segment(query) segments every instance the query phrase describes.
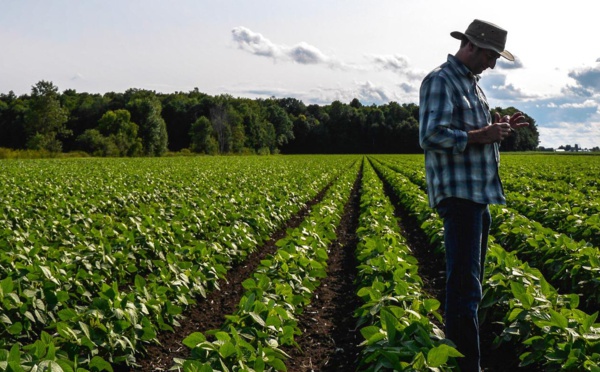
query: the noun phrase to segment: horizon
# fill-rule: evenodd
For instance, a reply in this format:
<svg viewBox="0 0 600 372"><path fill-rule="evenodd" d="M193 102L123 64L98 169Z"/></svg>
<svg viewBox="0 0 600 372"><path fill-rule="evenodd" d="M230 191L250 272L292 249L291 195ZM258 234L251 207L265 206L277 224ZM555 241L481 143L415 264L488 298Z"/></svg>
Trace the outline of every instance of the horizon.
<svg viewBox="0 0 600 372"><path fill-rule="evenodd" d="M342 3L323 3L313 0L302 2L235 1L224 3L184 0L173 4L156 0L119 2L112 0L83 2L27 0L5 4L0 17L0 38L4 51L0 66L0 89L20 95L29 94L33 85L40 80L52 81L62 92L69 89L92 94L144 89L166 94L198 90L210 95L228 94L242 98L296 98L307 104L327 105L336 100L347 104L355 97L364 105L392 102L418 104L418 89L422 78L458 49L458 41L449 36L450 31L463 31L474 18L490 21L508 30L507 49L517 57L515 64L500 60L494 70L484 72L480 81L491 107L515 107L535 119L540 133L540 146L553 148L569 144L589 148L600 145L600 52L576 35L593 35L595 23L592 0L586 0L568 8L544 7L544 17L537 17L539 4L509 0L501 7L469 0L460 0L448 11L448 5L440 0L419 3L385 0L373 4L355 0ZM561 52L556 45L567 45L569 52ZM569 24L569 29L557 28L556 24Z"/></svg>

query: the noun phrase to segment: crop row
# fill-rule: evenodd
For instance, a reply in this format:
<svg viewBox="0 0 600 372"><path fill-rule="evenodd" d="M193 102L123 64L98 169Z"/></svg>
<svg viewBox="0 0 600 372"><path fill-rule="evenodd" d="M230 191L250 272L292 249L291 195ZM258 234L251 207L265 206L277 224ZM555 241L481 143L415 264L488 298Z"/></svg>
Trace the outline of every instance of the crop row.
<svg viewBox="0 0 600 372"><path fill-rule="evenodd" d="M375 173L370 163L365 161L361 189L359 226L357 233L359 240L356 253L358 264L358 294L364 303L355 313L364 339L360 371L403 370L423 370L428 369L447 370L456 365L454 358L460 355L448 340L444 338L443 332L436 324L443 322L437 310L440 305L439 301L424 294L422 287L422 280L418 274L418 264L399 229L398 222L394 215L394 207L384 193L382 183Z"/></svg>
<svg viewBox="0 0 600 372"><path fill-rule="evenodd" d="M329 244L336 238L336 230L360 165L358 163L342 175L329 190L321 202L313 208L308 217L296 229L288 231L287 235L276 243L279 248L273 255L263 260L253 275L243 282L245 292L235 313L227 316L221 328L202 333L198 332L192 333L183 341L191 350L191 357L186 360L175 360L183 371L253 371L286 370L285 363L287 356L279 346L298 346L294 337L302 333L298 326L297 317L311 300L314 291L326 275Z"/></svg>
<svg viewBox="0 0 600 372"><path fill-rule="evenodd" d="M540 269L554 285L565 291L570 292L574 291L585 297L585 309L597 309L600 302L600 282L598 278L600 274L600 250L585 241L576 241L567 235L559 233L545 226L522 215L510 208L502 206L492 206L490 210L492 214L492 232L496 237L496 241L508 249L516 252L531 265ZM418 184L421 190L425 190L425 180L415 170L418 166L414 163L402 162L402 165L387 161L386 165L410 178L414 182ZM543 214L544 210L538 213Z"/></svg>
<svg viewBox="0 0 600 372"><path fill-rule="evenodd" d="M579 298L576 294L561 295L546 281L540 271L519 260L515 254L506 251L492 241L486 262L486 275L490 278L485 282L483 305L488 322L501 322L505 328L497 338L498 343L510 341L521 349L521 365L535 364L544 366L545 370L597 371L600 367L600 324L596 323L598 312L590 315L578 309ZM375 161L375 168L391 186L405 208L420 221L432 244L437 245L439 251L443 251L441 222L428 206L426 196L421 189L399 173Z"/></svg>
<svg viewBox="0 0 600 372"><path fill-rule="evenodd" d="M600 250L583 241L576 241L564 234L560 234L507 208L495 206L490 209L493 213L492 233L496 236L497 242L515 252L533 266L537 267L549 277L550 281L563 290L580 294L585 300L585 308L590 309L597 309L600 304Z"/></svg>
<svg viewBox="0 0 600 372"><path fill-rule="evenodd" d="M255 164L248 168L248 162L198 163L177 169L172 162L148 170L149 162L142 159L107 167L105 161L97 164L87 158L85 163L2 163L6 168L2 178L4 209L1 237L0 266L3 274L0 280L0 361L5 360L14 369L18 366L60 365L66 371L86 366L92 370L110 370L109 362L134 364L136 352L147 342L153 341L158 330L172 330L183 307L194 303L197 297L212 289L232 264L240 261L305 202L349 164L350 158L340 158L337 163L329 161L303 165L306 171L298 174L290 164ZM281 181L281 176L288 176L286 183Z"/></svg>
<svg viewBox="0 0 600 372"><path fill-rule="evenodd" d="M507 196L510 206L527 217L540 223L556 231L568 235L571 239L586 241L597 247L600 247L600 205L597 207L592 207L593 203L588 200L582 199L575 201L572 195L568 197L562 194L549 193L541 188L535 192L507 192Z"/></svg>
<svg viewBox="0 0 600 372"><path fill-rule="evenodd" d="M596 156L528 156L503 154L502 158L501 175L508 189L516 191L544 191L557 195L575 195L575 200L585 199L591 201L600 197L600 192L598 179L595 175L600 171L600 159Z"/></svg>
<svg viewBox="0 0 600 372"><path fill-rule="evenodd" d="M600 194L597 175L600 168L598 157L579 157L575 156L559 157L536 156L530 157L511 156L502 158L509 161L503 161L501 170L510 207L556 231L566 234L575 239L588 241L596 247L600 247Z"/></svg>

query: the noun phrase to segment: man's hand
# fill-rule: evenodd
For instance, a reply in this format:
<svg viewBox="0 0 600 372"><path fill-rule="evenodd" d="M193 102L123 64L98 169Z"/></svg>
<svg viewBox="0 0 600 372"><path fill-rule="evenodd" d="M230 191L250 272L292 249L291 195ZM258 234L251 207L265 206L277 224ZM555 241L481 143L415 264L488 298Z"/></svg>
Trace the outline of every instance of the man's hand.
<svg viewBox="0 0 600 372"><path fill-rule="evenodd" d="M505 138L509 136L512 129L508 122L496 122L491 125L489 125L480 129L474 130L468 132L468 143L490 144L496 142L501 142Z"/></svg>
<svg viewBox="0 0 600 372"><path fill-rule="evenodd" d="M501 118L499 113L497 111L494 116L495 118L495 123L508 123L510 126L510 131L513 132L517 129L523 127L528 126L530 123L522 121L525 120L524 115L520 112L515 112L512 116L506 115Z"/></svg>
<svg viewBox="0 0 600 372"><path fill-rule="evenodd" d="M494 115L494 123L480 129L474 130L468 132L468 143L491 144L489 143L500 142L515 132L516 129L523 127L528 126L529 122L523 122L525 116L520 112L515 112L512 116L506 115L502 117L497 111Z"/></svg>

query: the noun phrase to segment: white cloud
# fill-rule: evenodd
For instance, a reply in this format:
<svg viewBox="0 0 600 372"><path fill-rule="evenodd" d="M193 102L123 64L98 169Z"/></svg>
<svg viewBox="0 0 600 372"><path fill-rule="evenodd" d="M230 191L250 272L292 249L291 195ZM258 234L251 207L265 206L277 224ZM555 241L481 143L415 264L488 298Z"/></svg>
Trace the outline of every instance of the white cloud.
<svg viewBox="0 0 600 372"><path fill-rule="evenodd" d="M595 66L590 66L571 70L568 74L569 77L575 80L575 86L568 86L567 89L571 92L577 95L586 96L600 95L600 63Z"/></svg>
<svg viewBox="0 0 600 372"><path fill-rule="evenodd" d="M325 65L330 68L337 69L342 69L351 68L352 66L345 64L333 57L326 55L316 47L305 42L301 42L294 46L279 45L272 42L259 33L256 33L244 27L235 27L232 31L233 39L237 44L239 48L255 55L271 58L276 61L290 61L306 65Z"/></svg>
<svg viewBox="0 0 600 372"><path fill-rule="evenodd" d="M594 100L589 99L582 102L565 103L560 105L559 107L562 108L596 108L600 107L600 103L599 102Z"/></svg>
<svg viewBox="0 0 600 372"><path fill-rule="evenodd" d="M415 69L411 67L410 60L405 56L397 54L393 55L373 55L369 57L375 65L377 69L390 71L398 75L406 77L411 80L422 80L426 73L427 72Z"/></svg>
<svg viewBox="0 0 600 372"><path fill-rule="evenodd" d="M234 86L224 89L231 94L264 98L273 97L283 98L284 97L296 98L302 101L306 104L311 104L328 105L335 101L339 101L343 103L349 103L355 98L365 105L369 105L374 104L379 105L387 103L390 101L399 101L399 97L392 91L383 86L375 84L369 81L360 82L354 81L352 85L339 85L332 87L319 86L311 88L307 91L291 90L287 90L283 88L265 86L258 88L255 86L250 87L238 86Z"/></svg>
<svg viewBox="0 0 600 372"><path fill-rule="evenodd" d="M390 94L384 87L376 85L367 80L366 82L358 85L358 97L357 97L360 101L368 104L372 103L381 104L389 102L392 98Z"/></svg>
<svg viewBox="0 0 600 372"><path fill-rule="evenodd" d="M260 56L269 57L275 59L282 57L283 55L280 47L275 45L269 40L265 38L260 33L255 33L248 29L243 27L237 27L232 30L233 38L237 43L239 48Z"/></svg>
<svg viewBox="0 0 600 372"><path fill-rule="evenodd" d="M595 122L568 122L562 121L550 126L538 126L538 130L543 141L540 145L542 146L555 148L561 145L570 145L574 146L576 144L581 148L591 148L600 145L597 140L600 136L600 120Z"/></svg>
<svg viewBox="0 0 600 372"><path fill-rule="evenodd" d="M301 44L288 49L287 53L294 61L303 64L313 64L326 63L329 58L320 51L319 49L304 42L299 43Z"/></svg>
<svg viewBox="0 0 600 372"><path fill-rule="evenodd" d="M518 56L514 56L515 60L513 61L509 61L503 58L499 58L497 61L496 67L507 70L511 70L523 68L524 66L521 60Z"/></svg>
<svg viewBox="0 0 600 372"><path fill-rule="evenodd" d="M399 87L404 93L411 94L417 93L419 89L419 86L413 85L415 84L407 83L403 82L398 85Z"/></svg>
<svg viewBox="0 0 600 372"><path fill-rule="evenodd" d="M540 96L534 93L527 92L515 84L507 82L507 75L499 72L495 72L487 75L479 81L487 97L493 100L504 101L510 104L517 101L537 99L541 98Z"/></svg>
<svg viewBox="0 0 600 372"><path fill-rule="evenodd" d="M71 77L72 82L73 81L80 80L85 80L84 76L80 73L79 72L77 73Z"/></svg>

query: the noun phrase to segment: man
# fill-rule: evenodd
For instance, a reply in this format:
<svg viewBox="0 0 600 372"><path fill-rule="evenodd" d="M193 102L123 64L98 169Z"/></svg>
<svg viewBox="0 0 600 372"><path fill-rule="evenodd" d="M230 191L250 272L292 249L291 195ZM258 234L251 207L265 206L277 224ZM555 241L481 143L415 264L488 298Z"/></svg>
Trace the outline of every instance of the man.
<svg viewBox="0 0 600 372"><path fill-rule="evenodd" d="M488 68L494 69L499 56L514 62L514 56L504 49L508 32L491 23L476 19L468 27L465 33L452 32L451 36L462 41L456 55L449 55L446 62L428 74L422 82L420 93L420 145L425 151L426 174L430 207L437 209L444 222L444 236L446 255L446 302L445 309L446 337L454 342L459 351L466 356L458 360L462 371L480 371L479 324L477 313L482 296L483 268L491 219L487 204L505 204L505 198L498 172L499 160L499 143L517 128L526 126L522 113L502 117L497 113L492 117L485 95L478 85L479 75Z"/></svg>

